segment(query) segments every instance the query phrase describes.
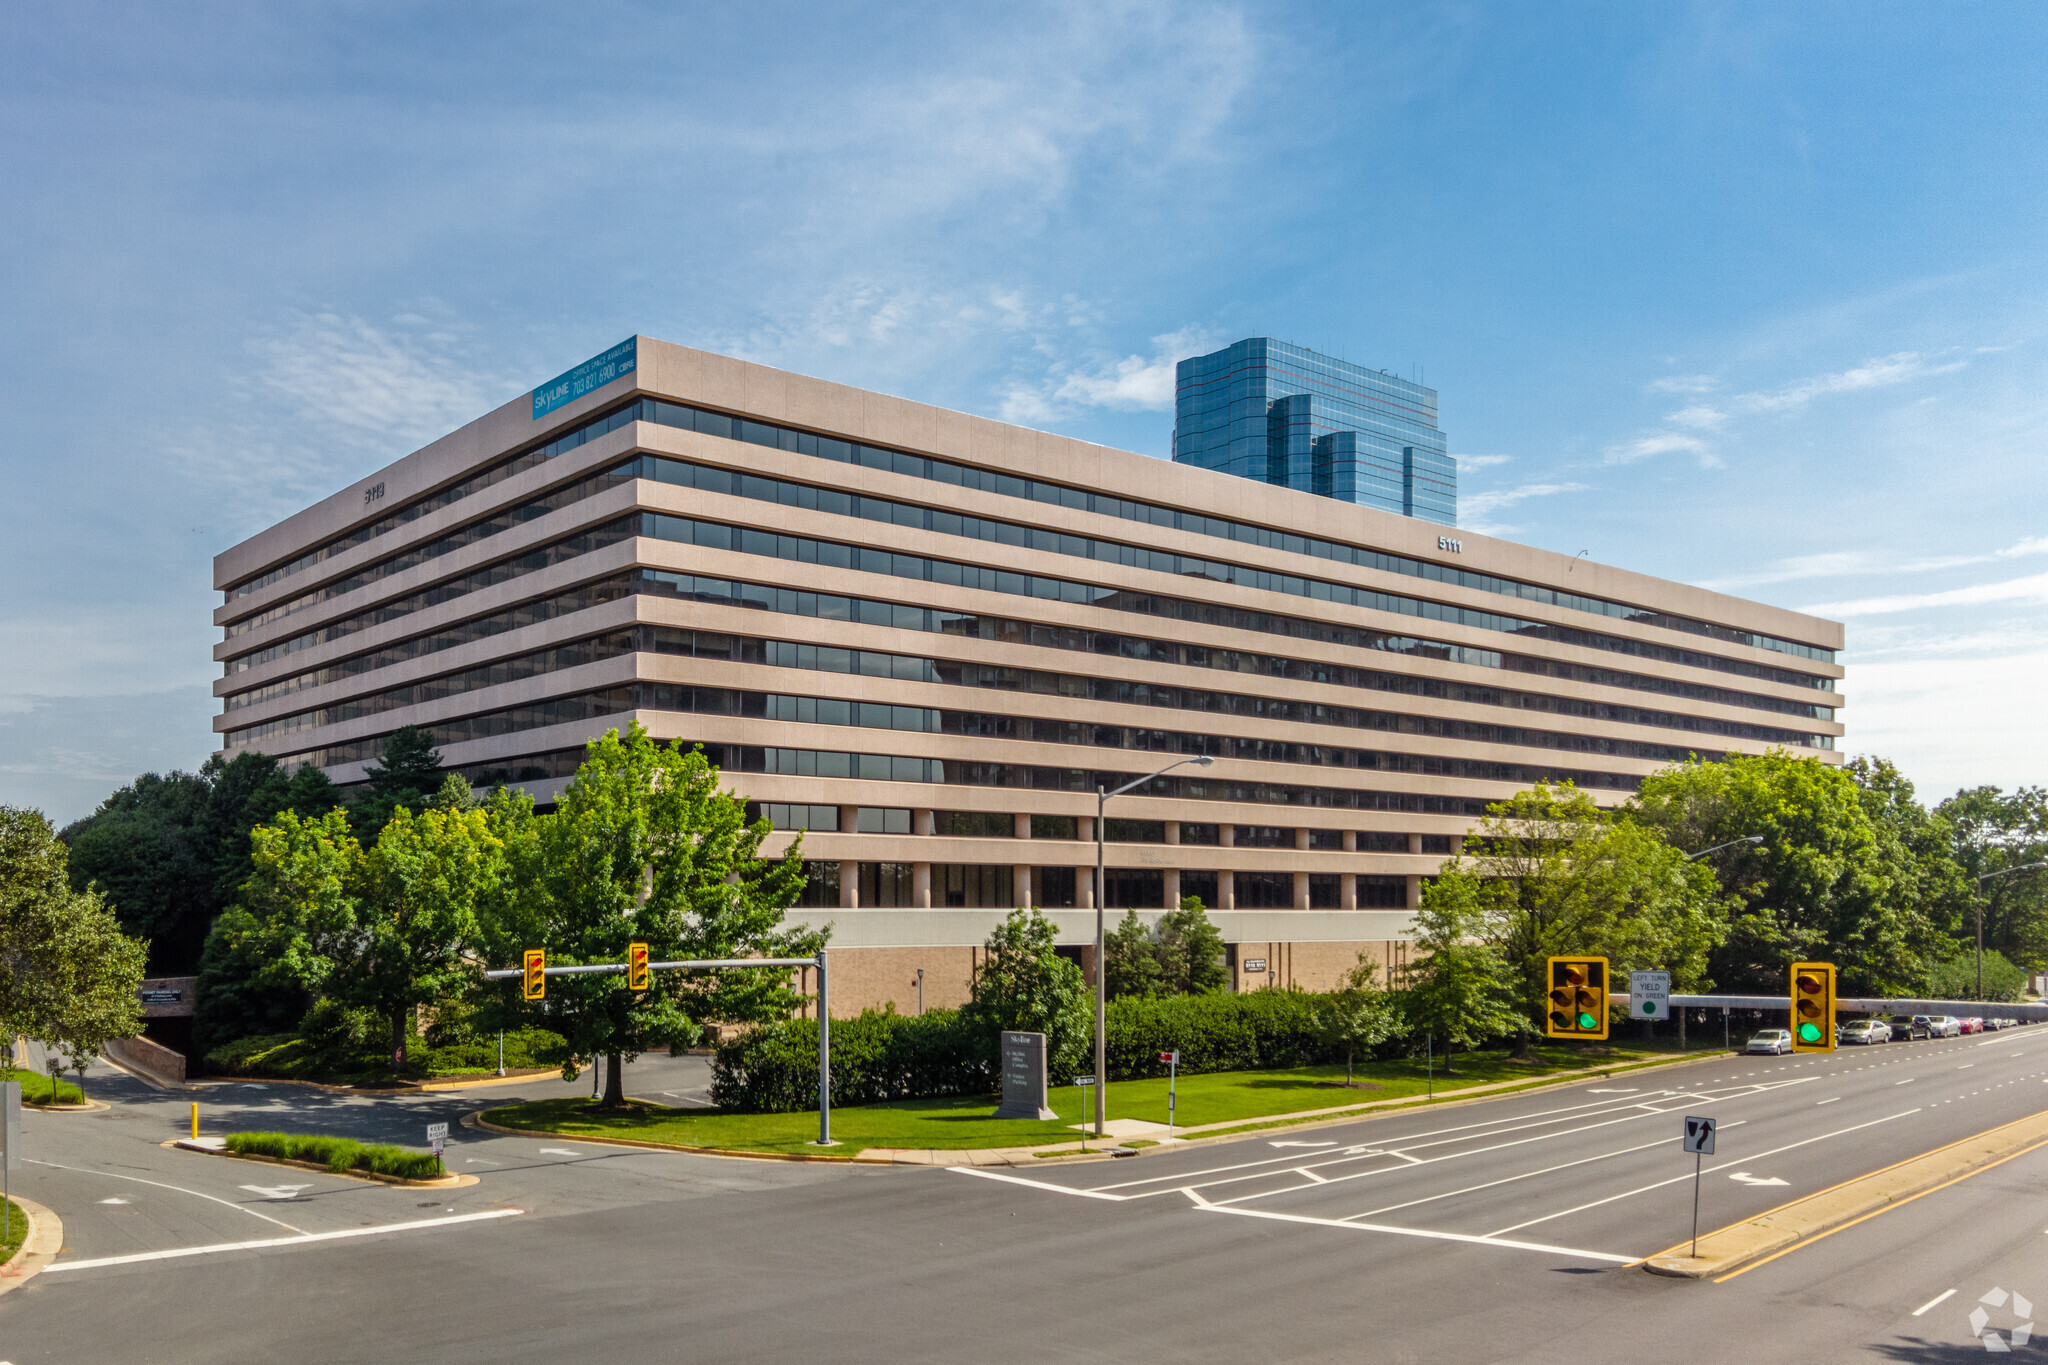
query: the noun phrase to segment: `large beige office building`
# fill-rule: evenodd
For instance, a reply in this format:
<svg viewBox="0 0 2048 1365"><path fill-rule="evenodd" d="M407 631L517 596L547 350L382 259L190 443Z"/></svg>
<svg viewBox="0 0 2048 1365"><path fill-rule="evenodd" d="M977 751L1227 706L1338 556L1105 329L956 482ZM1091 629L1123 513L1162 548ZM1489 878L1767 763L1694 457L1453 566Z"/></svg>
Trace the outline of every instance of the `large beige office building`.
<svg viewBox="0 0 2048 1365"><path fill-rule="evenodd" d="M1362 957L1397 963L1420 889L1487 805L1541 779L1570 779L1608 803L1672 760L1781 747L1836 762L1840 624L1394 514L906 401L637 337L218 556L224 745L319 765L349 784L399 725L426 726L451 769L554 796L591 738L638 718L654 735L702 742L734 787L802 845L812 876L800 915L834 927L836 1006L954 1004L964 998L980 943L1010 906L1044 906L1076 948L1092 937L1095 790L1207 754L1109 805L1106 904L1149 914L1198 894L1225 935L1237 984L1329 987Z"/></svg>

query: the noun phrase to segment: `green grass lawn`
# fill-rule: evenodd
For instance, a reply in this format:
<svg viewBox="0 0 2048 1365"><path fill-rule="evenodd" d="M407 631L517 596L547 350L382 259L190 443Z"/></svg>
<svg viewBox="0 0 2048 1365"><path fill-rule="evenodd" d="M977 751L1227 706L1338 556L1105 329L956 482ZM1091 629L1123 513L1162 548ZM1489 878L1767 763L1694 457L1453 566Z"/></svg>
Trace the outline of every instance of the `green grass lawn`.
<svg viewBox="0 0 2048 1365"><path fill-rule="evenodd" d="M0 1071L0 1081L19 1081L22 1085L22 1100L24 1104L46 1104L51 1103L52 1077L17 1068ZM78 1086L72 1082L57 1080L56 1084L57 1104L75 1104L82 1101L83 1095Z"/></svg>
<svg viewBox="0 0 2048 1365"><path fill-rule="evenodd" d="M832 1117L833 1136L848 1156L868 1147L948 1149L1039 1145L1075 1141L1079 1135L1070 1125L1092 1116L1092 1103L1075 1087L1058 1087L1049 1098L1059 1121L996 1120L989 1117L997 1102L989 1095L835 1108ZM486 1112L487 1120L509 1127L695 1146L788 1153L816 1152L817 1112L742 1114L649 1107L641 1114L604 1115L588 1099L562 1099L510 1105ZM1183 1127L1267 1119L1277 1115L1423 1096L1430 1085L1421 1060L1358 1065L1354 1078L1379 1088L1346 1090L1342 1065L1274 1071L1208 1074L1179 1079L1176 1122ZM1458 1056L1454 1075L1437 1072L1433 1089L1440 1097L1474 1085L1517 1080L1538 1081L1550 1074L1592 1066L1628 1066L1671 1057L1671 1052L1615 1047L1596 1053L1570 1045L1538 1047L1533 1061L1510 1061L1503 1051ZM1113 1083L1107 1090L1109 1117L1167 1120L1167 1080L1163 1078Z"/></svg>
<svg viewBox="0 0 2048 1365"><path fill-rule="evenodd" d="M0 1208L0 1263L7 1261L26 1237L28 1228L27 1215L10 1201L4 1208Z"/></svg>

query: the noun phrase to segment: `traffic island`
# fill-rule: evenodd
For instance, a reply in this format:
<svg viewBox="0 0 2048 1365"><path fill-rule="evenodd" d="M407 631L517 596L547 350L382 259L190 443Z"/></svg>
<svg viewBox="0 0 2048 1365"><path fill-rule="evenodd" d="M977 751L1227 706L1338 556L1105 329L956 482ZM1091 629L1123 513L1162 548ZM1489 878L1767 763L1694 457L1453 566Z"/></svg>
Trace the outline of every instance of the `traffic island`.
<svg viewBox="0 0 2048 1365"><path fill-rule="evenodd" d="M440 1168L437 1157L382 1144L365 1144L349 1139L269 1133L249 1133L172 1140L162 1146L400 1186L443 1189L464 1188L479 1183L478 1176L445 1172L435 1175L407 1173Z"/></svg>
<svg viewBox="0 0 2048 1365"><path fill-rule="evenodd" d="M63 1242L63 1224L54 1212L35 1202L17 1195L11 1200L19 1214L27 1218L25 1235L9 1256L0 1261L0 1295L20 1286L50 1264L61 1251Z"/></svg>
<svg viewBox="0 0 2048 1365"><path fill-rule="evenodd" d="M1700 1236L1696 1256L1689 1240L1641 1263L1650 1273L1681 1278L1727 1278L1784 1254L1809 1241L1829 1235L2048 1143L2048 1113L2042 1113L1974 1136L1784 1204L1765 1213Z"/></svg>

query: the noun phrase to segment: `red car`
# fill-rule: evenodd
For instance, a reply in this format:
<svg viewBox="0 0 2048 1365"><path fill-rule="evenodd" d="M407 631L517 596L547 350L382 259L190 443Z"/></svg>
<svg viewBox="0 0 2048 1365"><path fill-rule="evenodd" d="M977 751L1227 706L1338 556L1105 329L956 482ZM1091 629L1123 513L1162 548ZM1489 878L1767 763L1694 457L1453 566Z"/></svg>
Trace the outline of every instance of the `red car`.
<svg viewBox="0 0 2048 1365"><path fill-rule="evenodd" d="M1966 1034L1980 1033L1984 1031L1984 1021L1982 1017L1971 1016L1961 1019L1961 1033Z"/></svg>

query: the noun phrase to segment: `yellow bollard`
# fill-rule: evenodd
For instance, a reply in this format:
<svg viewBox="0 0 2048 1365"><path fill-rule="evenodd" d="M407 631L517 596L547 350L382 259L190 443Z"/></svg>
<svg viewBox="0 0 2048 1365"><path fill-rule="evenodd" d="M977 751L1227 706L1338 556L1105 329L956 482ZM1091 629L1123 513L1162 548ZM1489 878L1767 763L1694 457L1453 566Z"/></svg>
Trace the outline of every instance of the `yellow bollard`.
<svg viewBox="0 0 2048 1365"><path fill-rule="evenodd" d="M195 1141L199 1136L199 1112L197 1102L191 1102L191 1136Z"/></svg>

